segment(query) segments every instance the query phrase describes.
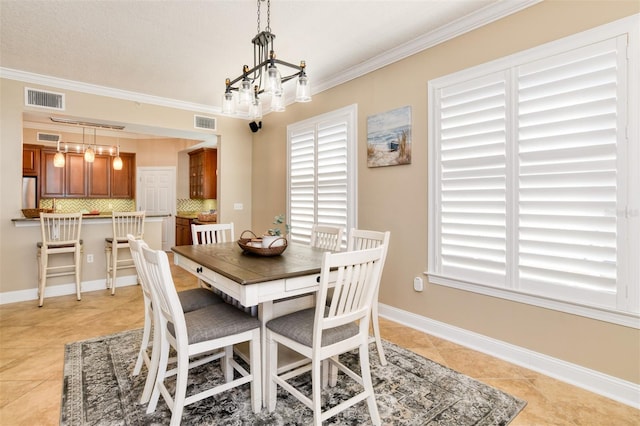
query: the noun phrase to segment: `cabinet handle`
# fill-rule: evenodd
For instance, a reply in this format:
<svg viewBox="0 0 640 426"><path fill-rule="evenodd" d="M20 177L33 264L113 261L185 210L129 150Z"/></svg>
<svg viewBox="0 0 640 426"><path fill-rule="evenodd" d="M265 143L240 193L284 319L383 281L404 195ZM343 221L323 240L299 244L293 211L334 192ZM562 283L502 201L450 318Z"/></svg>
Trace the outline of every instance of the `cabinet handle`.
<svg viewBox="0 0 640 426"><path fill-rule="evenodd" d="M201 267L197 267L196 270L197 273L201 273L203 272L203 268Z"/></svg>

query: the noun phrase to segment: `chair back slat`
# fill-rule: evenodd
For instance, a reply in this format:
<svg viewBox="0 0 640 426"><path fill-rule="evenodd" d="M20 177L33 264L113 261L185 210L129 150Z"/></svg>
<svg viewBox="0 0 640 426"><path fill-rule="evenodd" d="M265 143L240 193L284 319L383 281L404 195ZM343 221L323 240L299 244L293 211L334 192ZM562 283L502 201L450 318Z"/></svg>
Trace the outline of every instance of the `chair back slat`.
<svg viewBox="0 0 640 426"><path fill-rule="evenodd" d="M150 300L152 300L151 289L151 285L149 281L148 275L144 261L142 250L143 247L148 247L147 243L142 239L138 239L132 234L128 234L127 237L129 243L131 254L144 295Z"/></svg>
<svg viewBox="0 0 640 426"><path fill-rule="evenodd" d="M335 226L322 225L314 224L312 228L310 245L313 247L337 252L341 250L343 235L343 228Z"/></svg>
<svg viewBox="0 0 640 426"><path fill-rule="evenodd" d="M211 224L200 225L194 224L191 225L192 237L192 245L209 244L214 244L226 242L231 242L235 240L234 226L233 221L229 223Z"/></svg>
<svg viewBox="0 0 640 426"><path fill-rule="evenodd" d="M369 316L381 270L382 259L385 248L383 244L378 247L370 249L338 253L325 252L321 272L321 280L316 309L315 328L314 339L321 338L322 331L359 320L364 324L369 322ZM325 313L331 270L337 268L337 277L328 311Z"/></svg>
<svg viewBox="0 0 640 426"><path fill-rule="evenodd" d="M187 329L181 304L172 277L167 255L163 250L153 250L148 247L142 246L142 252L146 265L146 269L151 290L152 298L154 305L154 313L157 307L158 317L161 322L161 328L166 329L168 323L173 324L174 330L174 338L178 341L184 339L188 339Z"/></svg>
<svg viewBox="0 0 640 426"><path fill-rule="evenodd" d="M42 239L43 246L52 245L70 245L79 244L81 232L82 217L82 213L41 213L40 216Z"/></svg>
<svg viewBox="0 0 640 426"><path fill-rule="evenodd" d="M145 211L121 212L116 212L112 212L113 234L113 238L119 240L127 239L127 235L131 234L137 239L142 239L144 234L144 227Z"/></svg>

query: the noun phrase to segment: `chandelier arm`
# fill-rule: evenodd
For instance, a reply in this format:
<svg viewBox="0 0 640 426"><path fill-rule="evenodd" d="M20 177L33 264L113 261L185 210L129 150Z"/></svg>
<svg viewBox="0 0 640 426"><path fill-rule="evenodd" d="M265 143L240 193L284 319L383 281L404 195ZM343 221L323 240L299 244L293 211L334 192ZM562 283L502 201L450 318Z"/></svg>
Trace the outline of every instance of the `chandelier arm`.
<svg viewBox="0 0 640 426"><path fill-rule="evenodd" d="M297 73L292 75L288 77L283 77L283 82L292 78L299 74L303 69L303 67L277 59L268 59L250 69L245 73L241 75L230 81L229 85L228 85L231 90L237 90L237 88L230 87L246 78L244 77L255 73L256 71L260 70L273 61L278 64L286 66L294 69L300 71Z"/></svg>

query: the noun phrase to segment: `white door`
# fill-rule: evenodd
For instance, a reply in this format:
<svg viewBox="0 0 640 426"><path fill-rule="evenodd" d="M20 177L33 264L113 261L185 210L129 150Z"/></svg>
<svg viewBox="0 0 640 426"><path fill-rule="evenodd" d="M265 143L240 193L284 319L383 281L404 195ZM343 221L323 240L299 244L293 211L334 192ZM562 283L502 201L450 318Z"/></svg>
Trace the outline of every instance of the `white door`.
<svg viewBox="0 0 640 426"><path fill-rule="evenodd" d="M175 167L138 167L137 172L138 179L136 195L138 210L145 210L147 215L156 214L167 214L163 221L162 234L162 250L169 251L175 244L175 225L176 203L175 193L176 183L176 172Z"/></svg>

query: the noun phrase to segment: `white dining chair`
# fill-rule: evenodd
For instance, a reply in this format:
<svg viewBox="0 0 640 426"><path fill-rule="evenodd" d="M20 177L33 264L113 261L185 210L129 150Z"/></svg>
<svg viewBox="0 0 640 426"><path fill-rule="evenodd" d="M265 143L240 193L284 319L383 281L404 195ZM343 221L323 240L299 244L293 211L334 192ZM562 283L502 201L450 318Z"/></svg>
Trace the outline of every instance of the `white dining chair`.
<svg viewBox="0 0 640 426"><path fill-rule="evenodd" d="M381 273L378 279L374 299L372 305L372 316L371 320L373 331L373 335L370 339L370 343L375 342L381 365L386 365L387 363L382 344L380 333L378 314L378 299L380 282L388 250L390 238L390 231L380 232L381 231L365 230L352 228L349 232L347 246L347 251L359 250L377 247L383 245L385 249L383 255L381 265Z"/></svg>
<svg viewBox="0 0 640 426"><path fill-rule="evenodd" d="M341 250L342 241L344 232L342 227L324 225L314 224L312 228L310 244L313 247L337 252Z"/></svg>
<svg viewBox="0 0 640 426"><path fill-rule="evenodd" d="M199 224L191 224L192 238L192 245L207 244L213 244L225 242L231 242L235 240L234 226L233 221L229 223L205 224L197 225Z"/></svg>
<svg viewBox="0 0 640 426"><path fill-rule="evenodd" d="M117 279L117 271L124 269L135 268L133 261L129 256L123 258L121 250L130 248L127 235L131 234L137 239L142 239L144 235L144 231L145 211L113 212L112 214L112 237L105 237L106 273L106 285L107 289L111 289L111 295L115 294Z"/></svg>
<svg viewBox="0 0 640 426"><path fill-rule="evenodd" d="M129 234L128 239L131 253L139 279L143 294L145 316L142 339L132 375L136 376L140 374L143 363L147 368L147 376L140 400L143 404L149 401L157 373L159 360L159 351L154 352L154 348L159 348L160 336L159 325L153 326L159 323L152 305L152 289L150 284L142 251L142 247L148 247L146 242ZM224 303L222 299L211 291L204 288L195 288L177 292L183 312L189 312L215 304Z"/></svg>
<svg viewBox="0 0 640 426"><path fill-rule="evenodd" d="M313 410L313 424L319 426L326 420L358 402L366 400L370 416L374 425L379 425L380 421L370 371L368 347L369 343L369 324L371 316L371 307L380 273L385 246L371 249L338 253L326 252L323 257L316 307L275 318L266 323L267 359L267 370L266 399L269 412L275 411L278 385ZM325 360L361 385L363 390L348 396L340 395L342 402L322 412L321 393L322 388L321 367ZM278 345L285 346L309 359L309 363L291 370L278 372ZM350 369L339 361L338 355L357 349L359 354L360 374ZM291 379L311 371L312 390L310 398L298 389ZM331 301L327 307L327 296L331 278L330 273L334 268L337 276Z"/></svg>
<svg viewBox="0 0 640 426"><path fill-rule="evenodd" d="M39 306L43 307L47 278L62 276L73 275L75 283L77 300L81 300L81 273L83 242L81 238L82 213L40 213L40 220L42 241L37 243L38 277L38 286ZM64 255L73 255L73 262L53 265L49 263L51 256Z"/></svg>
<svg viewBox="0 0 640 426"><path fill-rule="evenodd" d="M161 395L172 413L170 424L179 426L185 406L228 390L249 383L251 391L251 408L257 414L261 409L261 343L261 324L259 320L225 303L217 304L186 313L182 310L172 277L167 254L161 250L152 250L147 247L142 247L147 272L152 291L152 296L159 324L160 335L158 371L150 400L147 409L147 413L154 412ZM211 357L220 359L225 382L187 396L187 388L190 362L193 357L207 354L220 349L224 349ZM233 345L249 342L249 372L233 358ZM168 370L170 348L176 351L176 367ZM173 386L166 384L167 377L176 376Z"/></svg>

